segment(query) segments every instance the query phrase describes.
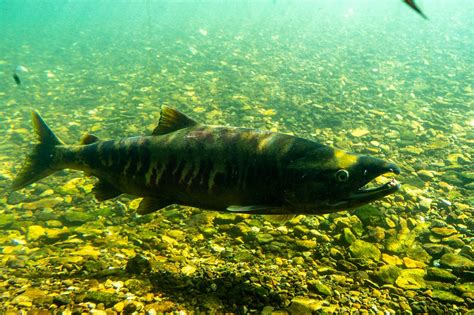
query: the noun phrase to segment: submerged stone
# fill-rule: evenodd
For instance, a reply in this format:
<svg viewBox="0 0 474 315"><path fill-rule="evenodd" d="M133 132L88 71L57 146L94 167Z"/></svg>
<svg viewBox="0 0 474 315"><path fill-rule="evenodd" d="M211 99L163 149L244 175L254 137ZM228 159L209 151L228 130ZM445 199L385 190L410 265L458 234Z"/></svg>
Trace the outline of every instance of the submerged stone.
<svg viewBox="0 0 474 315"><path fill-rule="evenodd" d="M385 284L394 284L401 272L400 268L394 265L385 265L375 270L375 275L380 282L380 283Z"/></svg>
<svg viewBox="0 0 474 315"><path fill-rule="evenodd" d="M464 256L452 253L448 253L443 255L440 260L440 263L445 266L452 268L455 270L474 270L474 261Z"/></svg>
<svg viewBox="0 0 474 315"><path fill-rule="evenodd" d="M443 302L456 303L464 303L464 299L463 299L448 291L440 290L433 290L432 293L432 297Z"/></svg>
<svg viewBox="0 0 474 315"><path fill-rule="evenodd" d="M407 289L412 290L423 289L427 287L424 280L425 271L422 269L406 269L401 271L398 277L395 282L397 286L403 289Z"/></svg>
<svg viewBox="0 0 474 315"><path fill-rule="evenodd" d="M111 307L115 304L119 302L121 300L118 295L114 293L95 291L87 291L84 297L84 301L88 301L96 303L102 303L107 307Z"/></svg>
<svg viewBox="0 0 474 315"><path fill-rule="evenodd" d="M427 269L427 274L426 278L432 280L436 280L448 282L456 281L457 277L449 271L441 268L433 267L431 267Z"/></svg>
<svg viewBox="0 0 474 315"><path fill-rule="evenodd" d="M377 261L380 259L381 253L380 251L374 244L360 240L356 240L350 245L349 250L351 253L353 257L365 260L372 260Z"/></svg>

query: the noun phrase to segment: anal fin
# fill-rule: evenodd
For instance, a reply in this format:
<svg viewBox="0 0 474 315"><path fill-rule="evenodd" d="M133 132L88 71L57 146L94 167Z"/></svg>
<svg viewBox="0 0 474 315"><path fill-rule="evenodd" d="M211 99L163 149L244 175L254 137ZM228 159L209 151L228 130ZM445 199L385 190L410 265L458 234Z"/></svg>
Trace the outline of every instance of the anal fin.
<svg viewBox="0 0 474 315"><path fill-rule="evenodd" d="M140 203L138 208L137 211L138 214L143 215L151 213L161 209L173 203L168 200L164 199L149 197L145 197Z"/></svg>
<svg viewBox="0 0 474 315"><path fill-rule="evenodd" d="M103 180L99 180L94 186L92 190L93 193L95 197L98 201L102 201L114 198L122 194L122 192L107 182Z"/></svg>

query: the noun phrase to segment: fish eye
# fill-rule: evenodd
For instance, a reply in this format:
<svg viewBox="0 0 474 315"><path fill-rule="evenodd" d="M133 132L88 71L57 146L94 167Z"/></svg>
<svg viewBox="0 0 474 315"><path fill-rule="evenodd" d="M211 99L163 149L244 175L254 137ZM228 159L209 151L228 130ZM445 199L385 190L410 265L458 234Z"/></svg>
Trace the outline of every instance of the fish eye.
<svg viewBox="0 0 474 315"><path fill-rule="evenodd" d="M344 169L339 169L335 174L335 178L340 182L346 182L349 178L349 173L348 171Z"/></svg>

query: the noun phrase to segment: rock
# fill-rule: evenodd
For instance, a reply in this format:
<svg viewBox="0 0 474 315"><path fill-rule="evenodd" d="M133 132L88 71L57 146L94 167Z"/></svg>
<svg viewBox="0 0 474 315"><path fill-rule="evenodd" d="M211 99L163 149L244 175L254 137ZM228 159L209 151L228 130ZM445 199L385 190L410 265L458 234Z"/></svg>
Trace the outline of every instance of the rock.
<svg viewBox="0 0 474 315"><path fill-rule="evenodd" d="M63 229L51 228L45 229L45 238L44 242L48 244L51 244L58 241L62 240L67 239L67 238L69 234L69 230L67 227L61 228Z"/></svg>
<svg viewBox="0 0 474 315"><path fill-rule="evenodd" d="M320 281L316 280L312 280L308 281L308 288L312 291L319 294L326 296L332 296L333 294L332 289L324 284Z"/></svg>
<svg viewBox="0 0 474 315"><path fill-rule="evenodd" d="M169 247L173 247L179 244L178 241L171 237L167 235L162 235L161 238L163 242L164 243L168 245Z"/></svg>
<svg viewBox="0 0 474 315"><path fill-rule="evenodd" d="M415 268L422 269L426 267L426 264L422 262L412 259L408 257L404 257L403 260L403 262L406 268Z"/></svg>
<svg viewBox="0 0 474 315"><path fill-rule="evenodd" d="M6 214L2 213L0 216L0 228L6 228L12 225L16 220L16 216L13 214Z"/></svg>
<svg viewBox="0 0 474 315"><path fill-rule="evenodd" d="M427 211L430 209L433 202L433 199L421 197L419 199L419 205L422 210Z"/></svg>
<svg viewBox="0 0 474 315"><path fill-rule="evenodd" d="M403 289L414 290L427 288L424 279L425 271L422 269L406 269L401 271L398 277L395 282L397 286Z"/></svg>
<svg viewBox="0 0 474 315"><path fill-rule="evenodd" d="M33 202L25 203L22 204L23 209L32 210L48 208L53 208L64 201L64 199L60 197L56 197L52 198L44 198Z"/></svg>
<svg viewBox="0 0 474 315"><path fill-rule="evenodd" d="M299 237L303 236L308 235L310 229L305 226L300 224L293 227L294 234Z"/></svg>
<svg viewBox="0 0 474 315"><path fill-rule="evenodd" d="M304 258L300 256L296 257L295 258L294 256L293 261L296 265L300 266L304 264Z"/></svg>
<svg viewBox="0 0 474 315"><path fill-rule="evenodd" d="M434 173L432 171L424 170L419 170L421 171L417 171L417 174L422 180L427 181L432 181L435 177Z"/></svg>
<svg viewBox="0 0 474 315"><path fill-rule="evenodd" d="M441 265L451 268L454 270L461 271L468 270L466 271L473 270L474 270L474 262L470 259L466 257L456 254L452 253L448 253L443 255L440 260Z"/></svg>
<svg viewBox="0 0 474 315"><path fill-rule="evenodd" d="M457 233L457 230L453 228L449 227L433 227L432 229L431 227L431 232L439 236L444 237L452 235Z"/></svg>
<svg viewBox="0 0 474 315"><path fill-rule="evenodd" d="M42 237L46 234L45 230L46 229L39 225L31 225L30 227L29 225L27 232L26 237L28 241L35 241Z"/></svg>
<svg viewBox="0 0 474 315"><path fill-rule="evenodd" d="M138 274L138 275L146 273L148 273L152 270L150 261L144 256L140 255L136 255L128 260L126 267L126 272L133 274Z"/></svg>
<svg viewBox="0 0 474 315"><path fill-rule="evenodd" d="M22 194L16 191L14 191L10 193L7 198L7 204L11 205L15 205L23 202L28 199L27 195Z"/></svg>
<svg viewBox="0 0 474 315"><path fill-rule="evenodd" d="M344 228L343 231L343 238L344 242L348 245L352 244L353 242L357 240L357 238L353 233L350 228Z"/></svg>
<svg viewBox="0 0 474 315"><path fill-rule="evenodd" d="M392 265L396 265L400 266L403 264L403 260L401 259L397 256L390 255L383 253L382 256L382 261L383 261L388 264Z"/></svg>
<svg viewBox="0 0 474 315"><path fill-rule="evenodd" d="M174 230L167 231L167 235L168 235L173 238L179 241L181 241L185 239L186 234L182 231L177 229L172 229Z"/></svg>
<svg viewBox="0 0 474 315"><path fill-rule="evenodd" d="M384 224L385 220L385 215L381 212L379 208L372 205L365 205L355 210L354 213L360 220L363 224L365 226L369 225L372 226L381 226Z"/></svg>
<svg viewBox="0 0 474 315"><path fill-rule="evenodd" d="M313 240L303 240L297 239L295 242L295 247L299 250L303 250L303 251L315 249L317 246L317 242Z"/></svg>
<svg viewBox="0 0 474 315"><path fill-rule="evenodd" d="M350 228L356 235L360 236L364 234L365 232L363 225L361 221L357 216L353 215L349 217L339 217L334 220L334 224L335 223L338 230L340 230L346 228Z"/></svg>
<svg viewBox="0 0 474 315"><path fill-rule="evenodd" d="M380 250L373 244L361 240L357 240L351 244L349 248L349 250L351 253L353 257L365 260L368 260L379 261L381 254Z"/></svg>
<svg viewBox="0 0 474 315"><path fill-rule="evenodd" d="M75 225L80 225L87 222L87 221L91 221L94 219L92 215L83 211L72 210L68 210L63 213L61 220L62 219L66 224Z"/></svg>
<svg viewBox="0 0 474 315"><path fill-rule="evenodd" d="M456 303L464 303L464 299L461 298L450 292L442 290L433 290L432 293L431 292L433 298L439 300L443 302Z"/></svg>
<svg viewBox="0 0 474 315"><path fill-rule="evenodd" d="M234 257L235 261L240 262L251 262L255 260L255 256L250 252L246 250L242 250L238 252L237 252Z"/></svg>
<svg viewBox="0 0 474 315"><path fill-rule="evenodd" d="M144 279L129 279L125 281L125 287L132 293L138 296L142 296L151 291L153 287L152 286L150 282L151 281L146 278Z"/></svg>
<svg viewBox="0 0 474 315"><path fill-rule="evenodd" d="M190 276L196 272L196 267L195 267L191 265L185 265L185 266L181 268L181 271L184 275L189 276Z"/></svg>
<svg viewBox="0 0 474 315"><path fill-rule="evenodd" d="M237 223L243 220L243 218L234 214L224 213L218 213L214 219L214 223L217 224L228 224Z"/></svg>
<svg viewBox="0 0 474 315"><path fill-rule="evenodd" d="M466 283L461 283L456 285L455 288L456 290L464 295L468 295L472 300L474 297L474 282L464 282Z"/></svg>
<svg viewBox="0 0 474 315"><path fill-rule="evenodd" d="M430 243L426 243L422 245L424 246L423 247L429 254L430 255L436 258L440 258L442 255L451 251L452 251L448 246L441 244Z"/></svg>
<svg viewBox="0 0 474 315"><path fill-rule="evenodd" d="M456 281L457 277L449 271L441 268L433 267L431 267L427 269L427 274L426 278L429 280L436 280L448 282Z"/></svg>
<svg viewBox="0 0 474 315"><path fill-rule="evenodd" d="M452 235L448 237L443 238L442 241L444 243L448 245L453 248L461 248L465 245L464 241L459 237L462 235L457 234L456 235Z"/></svg>
<svg viewBox="0 0 474 315"><path fill-rule="evenodd" d="M272 242L274 238L273 237L271 234L265 233L258 233L256 236L257 242L260 244L266 244Z"/></svg>
<svg viewBox="0 0 474 315"><path fill-rule="evenodd" d="M291 313L289 314L310 314L319 310L322 308L324 301L312 299L305 297L294 297L291 301L291 302L290 306L286 309Z"/></svg>
<svg viewBox="0 0 474 315"><path fill-rule="evenodd" d="M270 306L266 306L261 310L260 315L272 315L274 308L275 307Z"/></svg>
<svg viewBox="0 0 474 315"><path fill-rule="evenodd" d="M60 295L55 295L53 298L53 303L59 306L63 305L67 305L71 303L72 301L70 294L58 294Z"/></svg>
<svg viewBox="0 0 474 315"><path fill-rule="evenodd" d="M385 265L381 267L377 269L376 269L374 274L377 278L381 284L394 284L396 280L399 276L401 272L400 268L394 265Z"/></svg>
<svg viewBox="0 0 474 315"><path fill-rule="evenodd" d="M117 303L121 300L119 296L115 293L106 292L94 291L87 291L84 297L84 301L88 301L96 303L102 303L107 307L111 307Z"/></svg>

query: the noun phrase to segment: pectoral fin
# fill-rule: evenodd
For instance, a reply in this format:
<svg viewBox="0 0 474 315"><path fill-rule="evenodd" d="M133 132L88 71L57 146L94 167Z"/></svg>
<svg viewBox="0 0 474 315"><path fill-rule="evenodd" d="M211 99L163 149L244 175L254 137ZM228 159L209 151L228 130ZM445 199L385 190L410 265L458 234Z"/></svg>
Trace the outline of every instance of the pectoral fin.
<svg viewBox="0 0 474 315"><path fill-rule="evenodd" d="M281 209L281 207L270 206L266 205L254 205L246 206L232 205L228 207L227 206L227 211L233 212L236 213L259 214L271 214L277 212L277 210Z"/></svg>
<svg viewBox="0 0 474 315"><path fill-rule="evenodd" d="M173 203L173 202L168 201L170 200L156 198L146 197L141 201L137 210L137 214L143 215L151 213L161 209Z"/></svg>
<svg viewBox="0 0 474 315"><path fill-rule="evenodd" d="M94 186L92 190L93 193L95 197L98 201L102 201L114 198L122 194L122 192L110 184L103 180L99 180Z"/></svg>

